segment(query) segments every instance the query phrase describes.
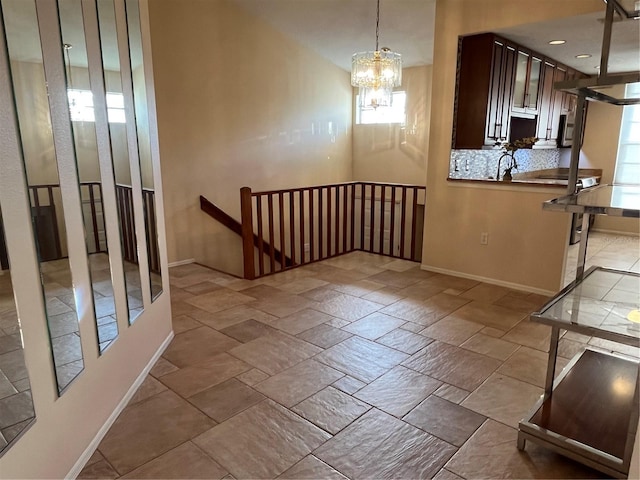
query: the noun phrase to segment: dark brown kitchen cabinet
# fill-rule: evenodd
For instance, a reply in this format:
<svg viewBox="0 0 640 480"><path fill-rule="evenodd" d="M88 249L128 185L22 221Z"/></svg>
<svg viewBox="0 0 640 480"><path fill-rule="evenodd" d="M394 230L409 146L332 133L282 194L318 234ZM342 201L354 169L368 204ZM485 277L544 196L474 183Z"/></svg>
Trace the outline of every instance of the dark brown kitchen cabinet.
<svg viewBox="0 0 640 480"><path fill-rule="evenodd" d="M558 139L560 132L561 116L565 115L572 119L576 107L574 95L559 91L554 88L555 84L569 79L582 78L587 76L564 65L555 64L547 59L544 63L542 70L542 81L541 96L539 106L536 135L540 140L536 143L535 147L545 147L554 148L558 146Z"/></svg>
<svg viewBox="0 0 640 480"><path fill-rule="evenodd" d="M540 80L542 71L543 61L542 57L530 51L518 47L517 54L514 90L513 95L512 111L517 114L523 114L527 116L533 116L537 114L538 110L538 103L541 83Z"/></svg>
<svg viewBox="0 0 640 480"><path fill-rule="evenodd" d="M542 147L556 147L557 143L562 101L562 93L554 89L554 83L564 79L566 72L554 64L545 60L542 67L540 105L538 116L536 135L539 139L535 146Z"/></svg>
<svg viewBox="0 0 640 480"><path fill-rule="evenodd" d="M452 149L477 149L493 147L499 142L535 135L540 139L533 148L554 148L558 146L560 131L561 116L566 115L570 120L575 109L575 96L554 89L554 84L566 80L588 77L582 73L560 64L553 60L491 33L460 38Z"/></svg>
<svg viewBox="0 0 640 480"><path fill-rule="evenodd" d="M453 149L477 149L488 146L494 146L496 142L507 140L509 133L510 111L514 81L516 48L493 34L483 34L461 38L457 78L456 106L454 122Z"/></svg>

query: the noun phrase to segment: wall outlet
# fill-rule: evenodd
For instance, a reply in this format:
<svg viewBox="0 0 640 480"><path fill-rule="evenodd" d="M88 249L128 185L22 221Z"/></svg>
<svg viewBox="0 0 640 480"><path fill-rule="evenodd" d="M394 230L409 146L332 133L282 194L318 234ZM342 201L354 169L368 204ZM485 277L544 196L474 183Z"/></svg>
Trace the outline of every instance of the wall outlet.
<svg viewBox="0 0 640 480"><path fill-rule="evenodd" d="M483 245L488 245L488 233L486 232L482 232L480 236L480 244Z"/></svg>
<svg viewBox="0 0 640 480"><path fill-rule="evenodd" d="M310 252L310 245L309 243L305 243L304 246L304 252Z"/></svg>

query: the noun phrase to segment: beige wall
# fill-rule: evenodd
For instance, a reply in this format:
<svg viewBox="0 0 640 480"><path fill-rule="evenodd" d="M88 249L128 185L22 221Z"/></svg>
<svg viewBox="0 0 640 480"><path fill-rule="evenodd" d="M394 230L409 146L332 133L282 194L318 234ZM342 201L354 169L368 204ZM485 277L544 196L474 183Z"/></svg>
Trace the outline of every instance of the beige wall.
<svg viewBox="0 0 640 480"><path fill-rule="evenodd" d="M199 208L199 195L203 195L234 217L240 219L239 189L246 185L257 191L347 181L352 179L351 139L352 91L349 74L279 33L263 22L244 12L227 0L151 0L150 5L151 28L160 142L165 197L169 262L192 259L228 272L241 274L241 243L239 238L202 213Z"/></svg>
<svg viewBox="0 0 640 480"><path fill-rule="evenodd" d="M354 115L353 140L353 166L354 180L425 185L426 181L427 152L429 140L431 83L432 67L429 65L403 69L402 86L397 89L407 92L407 102L406 107L407 121L406 125L393 124L381 125L356 125Z"/></svg>
<svg viewBox="0 0 640 480"><path fill-rule="evenodd" d="M620 132L623 107L597 102L591 102L588 107L585 135L580 163L581 168L597 168L603 170L602 183L613 183ZM640 219L603 216L598 215L595 219L594 229L635 234L640 234Z"/></svg>
<svg viewBox="0 0 640 480"><path fill-rule="evenodd" d="M489 279L495 282L520 286L524 288L552 292L560 288L567 240L569 215L541 211L542 202L557 195L551 191L526 191L513 187L502 188L498 186L486 188L460 187L446 181L448 175L455 89L456 55L459 35L493 30L527 23L603 10L600 0L540 0L533 9L529 2L508 0L438 0L436 10L429 160L427 171L427 197L423 253L423 267ZM480 232L489 232L489 243L486 247L479 244Z"/></svg>

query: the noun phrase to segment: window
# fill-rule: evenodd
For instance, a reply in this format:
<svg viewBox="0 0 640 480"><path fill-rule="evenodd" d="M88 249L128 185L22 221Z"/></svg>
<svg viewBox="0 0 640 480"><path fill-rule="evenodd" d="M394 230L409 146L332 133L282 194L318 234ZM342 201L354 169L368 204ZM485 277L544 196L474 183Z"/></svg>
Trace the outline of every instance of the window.
<svg viewBox="0 0 640 480"><path fill-rule="evenodd" d="M614 178L614 184L640 185L640 105L623 106L623 112L620 132L620 136ZM626 98L636 98L640 97L640 83L627 84L625 95Z"/></svg>
<svg viewBox="0 0 640 480"><path fill-rule="evenodd" d="M71 121L91 122L95 122L95 118L93 100L93 95L90 90L72 89L68 89L68 98L71 116ZM123 93L107 92L106 97L108 120L111 123L126 123L124 107Z"/></svg>
<svg viewBox="0 0 640 480"><path fill-rule="evenodd" d="M359 99L359 95L356 96L356 124L378 124L397 123L404 124L406 119L405 107L406 103L406 92L402 91L397 91L392 93L392 99L391 106L387 107L380 107L376 109L369 107L360 107Z"/></svg>

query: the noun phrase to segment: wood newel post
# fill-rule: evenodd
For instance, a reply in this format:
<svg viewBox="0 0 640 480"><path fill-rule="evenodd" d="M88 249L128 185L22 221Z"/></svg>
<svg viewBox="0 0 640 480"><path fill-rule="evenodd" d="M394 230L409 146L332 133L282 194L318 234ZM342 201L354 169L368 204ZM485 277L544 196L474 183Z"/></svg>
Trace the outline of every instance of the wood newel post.
<svg viewBox="0 0 640 480"><path fill-rule="evenodd" d="M255 279L254 241L253 243L254 234L253 231L252 208L252 192L250 187L242 187L240 191L241 195L241 216L242 232L243 252L244 274L244 278L251 280Z"/></svg>

